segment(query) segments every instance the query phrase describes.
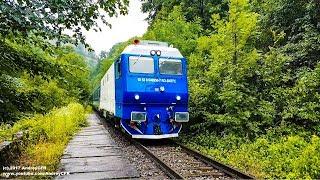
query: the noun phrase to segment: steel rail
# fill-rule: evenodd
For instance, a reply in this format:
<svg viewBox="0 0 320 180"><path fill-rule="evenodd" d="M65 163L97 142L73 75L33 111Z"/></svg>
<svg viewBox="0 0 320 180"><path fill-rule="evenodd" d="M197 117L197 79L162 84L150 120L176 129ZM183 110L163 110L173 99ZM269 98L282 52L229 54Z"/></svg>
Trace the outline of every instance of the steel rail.
<svg viewBox="0 0 320 180"><path fill-rule="evenodd" d="M178 173L163 161L160 159L155 155L146 147L139 142L135 140L130 137L132 139L129 139L134 145L147 154L150 158L154 160L158 165L170 178L175 179L186 179L183 176Z"/></svg>
<svg viewBox="0 0 320 180"><path fill-rule="evenodd" d="M121 130L122 129L110 128L112 129L116 132L123 136L125 138L130 142L132 143L139 149L146 154L153 160L156 162L156 163L164 173L165 173L172 179L184 179L184 178L164 162L156 156L143 145L139 142L135 140L128 134ZM96 112L103 121L101 122L103 125L104 126L108 126L112 125L113 127L114 123L111 121L106 121L106 119L102 116L100 112L95 109Z"/></svg>
<svg viewBox="0 0 320 180"><path fill-rule="evenodd" d="M244 173L235 168L232 167L224 164L208 156L204 155L198 151L190 148L182 144L171 139L165 139L169 142L178 146L180 146L183 151L201 161L207 164L220 171L233 178L240 179L255 179L255 177ZM184 177L177 172L155 155L145 146L141 143L131 137L130 135L123 131L119 129L116 129L112 128L121 134L123 136L130 142L134 144L137 148L144 152L152 159L153 159L156 163L170 178L175 179L185 179ZM112 124L112 122L108 121L103 121L103 125ZM101 118L105 119L102 115Z"/></svg>
<svg viewBox="0 0 320 180"><path fill-rule="evenodd" d="M173 143L176 144L182 148L182 150L191 155L211 166L232 177L232 178L241 179L255 179L255 177L244 173L237 169L230 166L224 164L208 156L204 155L198 151L190 148L184 145L173 140L169 140Z"/></svg>

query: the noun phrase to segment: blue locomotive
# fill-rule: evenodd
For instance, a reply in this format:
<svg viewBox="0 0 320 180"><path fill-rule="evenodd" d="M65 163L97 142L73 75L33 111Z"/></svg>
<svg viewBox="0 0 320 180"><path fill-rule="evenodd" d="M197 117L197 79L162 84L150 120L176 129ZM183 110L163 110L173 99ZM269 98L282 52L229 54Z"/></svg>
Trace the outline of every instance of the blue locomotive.
<svg viewBox="0 0 320 180"><path fill-rule="evenodd" d="M177 137L182 127L182 123L189 121L188 104L188 95L187 64L186 59L181 54L178 49L174 48L163 42L151 41L143 41L135 40L134 44L127 46L121 54L111 66L102 79L94 100L99 109L105 116L108 113L113 115L119 119L121 127L134 138L153 139L160 139L164 138Z"/></svg>

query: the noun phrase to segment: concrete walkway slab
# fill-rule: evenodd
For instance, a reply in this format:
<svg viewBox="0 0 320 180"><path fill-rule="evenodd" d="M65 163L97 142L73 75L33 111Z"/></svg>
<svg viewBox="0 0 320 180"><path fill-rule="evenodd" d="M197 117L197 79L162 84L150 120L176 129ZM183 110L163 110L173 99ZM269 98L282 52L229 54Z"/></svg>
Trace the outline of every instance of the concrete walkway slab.
<svg viewBox="0 0 320 180"><path fill-rule="evenodd" d="M59 172L68 172L71 174L64 176L57 176L56 179L130 179L139 178L139 174L135 168L124 158L122 157L121 150L113 140L108 132L100 122L96 114L92 114L88 117L89 127L83 128L69 143L67 147L61 160L60 165Z"/></svg>

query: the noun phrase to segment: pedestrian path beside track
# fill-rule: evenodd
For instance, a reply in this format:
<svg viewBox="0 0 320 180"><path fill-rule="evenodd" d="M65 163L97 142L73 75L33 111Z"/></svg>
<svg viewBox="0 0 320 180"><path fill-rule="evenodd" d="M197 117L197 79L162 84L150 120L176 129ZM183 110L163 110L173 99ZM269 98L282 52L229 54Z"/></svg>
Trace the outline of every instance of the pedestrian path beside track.
<svg viewBox="0 0 320 180"><path fill-rule="evenodd" d="M69 143L65 151L60 163L59 172L68 172L71 174L64 176L59 176L55 179L125 179L138 178L139 174L135 168L124 158L122 156L121 151L108 132L105 128L100 122L96 114L90 114L88 117L89 126L81 130Z"/></svg>

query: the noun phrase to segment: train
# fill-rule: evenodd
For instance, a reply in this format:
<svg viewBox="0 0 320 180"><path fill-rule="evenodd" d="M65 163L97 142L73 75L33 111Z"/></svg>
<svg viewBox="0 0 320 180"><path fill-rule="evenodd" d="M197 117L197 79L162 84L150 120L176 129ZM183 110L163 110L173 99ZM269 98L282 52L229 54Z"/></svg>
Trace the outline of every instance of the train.
<svg viewBox="0 0 320 180"><path fill-rule="evenodd" d="M187 60L182 55L179 50L166 42L133 40L135 41L126 47L118 58L116 58L101 80L100 85L93 94L93 105L100 111L102 115L106 117L110 115L114 116L120 127L135 139L160 139L177 137L182 128L182 124L189 121L188 101L189 95L188 90L187 67Z"/></svg>

